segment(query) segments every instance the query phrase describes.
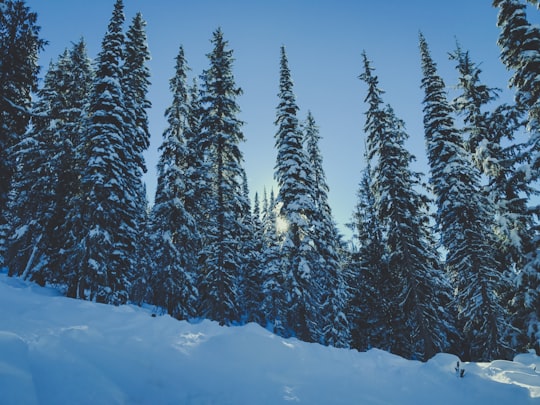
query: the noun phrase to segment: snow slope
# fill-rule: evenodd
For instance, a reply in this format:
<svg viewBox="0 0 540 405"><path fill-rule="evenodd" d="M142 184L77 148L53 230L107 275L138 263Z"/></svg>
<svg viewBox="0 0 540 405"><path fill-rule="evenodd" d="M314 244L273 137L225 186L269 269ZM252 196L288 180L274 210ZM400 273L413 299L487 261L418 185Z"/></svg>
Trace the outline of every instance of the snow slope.
<svg viewBox="0 0 540 405"><path fill-rule="evenodd" d="M518 355L514 361L495 361L491 363L465 363L465 377L458 378L454 370L458 358L442 353L426 363L406 360L379 350L362 353L352 350L336 349L301 342L295 339L282 339L253 324L241 327L222 327L209 321L192 324L177 321L167 316L152 317L150 311L133 306L114 307L66 298L51 290L0 274L0 404L212 404L223 405L292 404L297 403L314 405L363 404L540 404L540 359L532 354Z"/></svg>

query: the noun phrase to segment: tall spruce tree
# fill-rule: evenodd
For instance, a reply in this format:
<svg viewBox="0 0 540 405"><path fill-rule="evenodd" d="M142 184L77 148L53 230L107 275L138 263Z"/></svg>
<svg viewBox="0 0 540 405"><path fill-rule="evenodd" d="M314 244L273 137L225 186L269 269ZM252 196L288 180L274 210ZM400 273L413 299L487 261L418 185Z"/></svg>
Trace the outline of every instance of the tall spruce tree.
<svg viewBox="0 0 540 405"><path fill-rule="evenodd" d="M323 161L319 146L320 136L319 129L311 112L308 113L304 129L304 139L309 160L313 170L313 196L316 207L312 221L315 246L320 256L320 261L314 284L323 290L319 292L320 311L321 319L318 320L320 335L318 339L321 343L338 347L350 347L350 327L345 310L348 299L348 293L345 282L340 254L340 235L334 220L328 198L329 189L323 167Z"/></svg>
<svg viewBox="0 0 540 405"><path fill-rule="evenodd" d="M451 315L444 309L451 300L450 285L443 272L431 233L427 209L428 199L417 191L421 185L420 174L412 172L408 165L415 158L405 149L404 144L408 136L404 129L404 123L396 117L391 107L382 105L382 93L370 62L364 52L364 71L360 77L368 86L366 121L365 127L368 155L372 169L372 189L377 217L382 226L384 247L383 259L389 276L384 282L389 283L390 317L393 339L391 351L407 357L426 360L449 347L448 338L452 330Z"/></svg>
<svg viewBox="0 0 540 405"><path fill-rule="evenodd" d="M140 173L134 173L134 162L130 115L126 107L123 90L121 85L124 38L122 28L124 21L123 0L117 0L98 56L93 91L90 99L88 129L80 145L79 157L85 163L81 175L81 193L75 199L69 216L70 240L66 249L68 253L66 265L78 271L69 288L79 298L118 305L127 302L136 263L138 234L136 193L137 185L133 183Z"/></svg>
<svg viewBox="0 0 540 405"><path fill-rule="evenodd" d="M420 33L420 47L423 76L422 87L425 93L424 103L424 128L431 174L430 180L436 200L437 210L437 224L441 233L441 245L447 250L446 264L456 290L456 297L458 309L458 324L464 340L463 357L477 361L509 357L508 349L504 342L507 316L500 302L501 293L508 288L500 270L500 263L496 261L495 243L492 230L493 220L492 207L481 191L479 180L479 173L466 153L462 136L455 127L452 108L446 97L446 90L443 80L437 73L436 65L432 59L425 38Z"/></svg>
<svg viewBox="0 0 540 405"><path fill-rule="evenodd" d="M18 143L12 147L12 156L17 162L18 170L13 174L6 211L10 212L9 227L11 231L8 235L5 263L9 270L8 274L30 279L44 285L47 278L42 272L47 265L49 255L47 244L52 233L48 229L51 215L54 209L55 160L50 157L56 155L56 124L59 115L58 100L65 95L60 95L58 86L60 73L57 63L51 63L44 79L44 87L38 91L39 101L34 105L33 112L43 117L34 117L31 128ZM67 58L67 51L60 57Z"/></svg>
<svg viewBox="0 0 540 405"><path fill-rule="evenodd" d="M286 299L288 304L287 327L290 333L303 340L310 341L317 339L317 316L318 310L317 293L312 279L318 259L314 244L310 221L316 209L313 193L313 170L303 146L303 135L297 117L298 108L293 91L293 85L284 46L281 49L279 99L275 124L278 128L275 136L276 142L277 156L274 176L279 186L279 190L276 202L278 211L276 220L280 234L279 242L283 261L283 271L285 275L285 290L288 295Z"/></svg>
<svg viewBox="0 0 540 405"><path fill-rule="evenodd" d="M181 46L176 60L175 75L170 81L170 89L173 95L173 101L166 111L168 126L163 135L164 140L160 148L161 154L158 166L158 181L154 205L151 214L151 231L152 272L150 280L151 288L150 302L163 308L172 316L181 319L187 319L192 316L197 297L194 280L199 242L197 226L193 217L186 209L184 202L186 191L186 164L188 152L186 145L185 133L187 132L189 109L189 95L186 81L188 69L183 50Z"/></svg>
<svg viewBox="0 0 540 405"><path fill-rule="evenodd" d="M206 158L207 151L209 146L208 140L202 132L201 123L202 122L203 110L201 103L201 95L195 78L192 85L189 89L188 121L185 130L185 134L187 153L185 165L186 165L186 193L184 197L184 203L187 211L195 218L199 231L199 239L204 239L204 234L203 230L208 226L211 198L207 198L211 193L211 181L212 177L210 160Z"/></svg>
<svg viewBox="0 0 540 405"><path fill-rule="evenodd" d="M133 177L127 181L133 188L130 192L130 197L133 201L132 214L136 219L134 224L136 234L135 249L135 255L132 259L132 268L137 273L133 275L134 283L130 293L134 301L141 302L147 289L146 283L149 261L148 243L145 232L147 228L147 203L146 188L142 180L142 176L147 170L143 155L150 145L150 137L147 110L152 106L147 97L150 73L147 64L150 59L145 28L146 24L141 13L137 13L127 31L125 38L123 54L122 76L121 81L128 118L128 127L126 131L126 140L131 151L128 155L130 168L129 173Z"/></svg>
<svg viewBox="0 0 540 405"><path fill-rule="evenodd" d="M63 284L64 279L61 252L65 235L63 227L68 209L68 203L77 189L76 181L78 174L74 165L74 145L76 145L84 127L85 110L91 86L92 70L86 52L84 41L81 40L63 53L57 62L51 64L44 80L44 87L37 92L39 98L33 108L32 127L23 140L13 147L14 152L22 168L15 174L10 197L11 227L13 231L9 240L8 259L10 273L29 278L42 283Z"/></svg>
<svg viewBox="0 0 540 405"><path fill-rule="evenodd" d="M66 286L72 284L67 280L75 274L75 270L65 265L65 247L69 238L68 217L71 210L71 205L80 192L79 174L84 163L78 159L77 152L87 127L88 105L93 86L94 74L92 62L88 56L85 40L81 38L71 49L67 58L63 58L59 61L58 68L61 74L59 79L60 87L57 95L58 101L58 110L49 112L55 117L55 137L56 153L53 159L55 163L55 209L51 216L50 229L52 233L47 237L51 249L49 261L50 272L52 276L51 283ZM72 296L72 292L66 291L68 295Z"/></svg>
<svg viewBox="0 0 540 405"><path fill-rule="evenodd" d="M484 187L486 195L493 206L496 220L494 224L497 246L497 259L501 264L502 269L513 283L512 288L503 292L504 296L503 300L507 303L512 326L509 332L510 345L518 350L523 350L528 344L526 319L528 315L527 305L523 302L525 291L521 291L523 270L531 253L533 247L532 232L533 223L527 204L528 196L533 193L524 172L518 168L525 163L525 157L522 152L524 144L514 142L514 136L521 123L520 115L515 105L502 105L492 108L491 103L497 99L497 91L481 83L479 66L471 60L469 53L462 50L459 46L451 56L457 63L457 68L460 74L457 88L460 92L454 102L454 106L463 119L464 125L463 131L470 152L476 165L487 180ZM503 141L510 146L503 146Z"/></svg>
<svg viewBox="0 0 540 405"><path fill-rule="evenodd" d="M5 0L1 2L0 15L0 266L2 266L6 247L6 236L8 232L8 195L15 170L16 162L11 153L11 148L20 141L27 128L30 119L31 95L33 91L37 90L37 80L40 69L38 63L38 53L43 49L47 42L39 37L41 28L37 23L37 14L31 11L22 0Z"/></svg>
<svg viewBox="0 0 540 405"><path fill-rule="evenodd" d="M537 184L540 174L540 70L540 28L527 20L526 5L517 0L494 0L493 5L499 8L497 24L501 29L498 41L501 51L500 57L507 69L513 71L513 75L508 84L516 90L516 106L527 114L527 130L529 137L524 155L527 164L522 164L515 171L531 184ZM522 269L517 279L518 293L516 297L516 305L517 311L514 322L522 332L524 341L517 344L518 348L533 348L540 354L540 238L538 234L537 219L539 215L538 209L529 209L534 227L531 231L532 237L531 251L526 257L527 262ZM529 1L530 3L538 5L538 1Z"/></svg>
<svg viewBox="0 0 540 405"><path fill-rule="evenodd" d="M204 232L205 243L200 258L201 265L199 277L200 310L203 317L218 321L222 324L230 324L239 320L240 316L239 300L237 288L239 275L245 262L240 248L245 227L241 219L245 216L242 190L243 158L238 144L245 139L241 130L242 122L236 117L240 109L235 99L242 93L235 83L232 71L233 58L231 50L227 49L229 43L224 40L221 28L214 32L212 42L215 48L207 55L211 66L201 74L202 85L201 94L202 115L201 122L201 136L208 146L205 158L209 162L211 173L211 193L207 196L209 204L208 219L209 223Z"/></svg>

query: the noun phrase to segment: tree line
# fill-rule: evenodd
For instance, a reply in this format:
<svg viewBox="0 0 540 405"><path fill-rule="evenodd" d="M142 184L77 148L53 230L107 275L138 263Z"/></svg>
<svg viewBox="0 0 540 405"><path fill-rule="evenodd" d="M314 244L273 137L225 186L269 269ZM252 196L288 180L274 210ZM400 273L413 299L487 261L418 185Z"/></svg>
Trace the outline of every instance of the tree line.
<svg viewBox="0 0 540 405"><path fill-rule="evenodd" d="M359 176L358 203L349 226L355 231L353 249L344 242L332 217L319 142L321 136L313 114L300 118L285 47L281 47L279 93L275 124L275 179L279 189L250 198L240 145L244 138L237 99L241 92L233 76L233 53L220 28L213 33L208 68L191 81L189 67L181 45L175 60L175 73L170 82L171 102L165 113L167 125L161 146L154 204L149 208L142 174L147 170L143 155L149 146L148 112L149 58L144 18L138 12L126 30L123 0L117 0L96 61L89 59L83 38L49 64L41 87L37 87L39 52L45 47L35 13L21 0L1 0L0 5L0 263L10 275L57 287L69 297L116 305L128 303L147 304L178 319L211 319L228 326L256 322L279 335L332 346L362 350L376 347L410 358L426 360L438 352L453 352L470 361L511 358L514 353L529 349L540 351L540 297L538 209L533 203L540 170L539 148L540 130L540 28L528 23L526 1L497 0L501 61L513 74L509 84L515 91L515 103L499 103L497 89L482 83L480 65L458 45L450 55L458 74L458 97L450 100L424 35L419 35L425 137L430 170L428 184L409 166L414 157L404 146L408 136L403 121L386 102L372 61L363 52L360 78L366 85L365 137L365 170Z"/></svg>

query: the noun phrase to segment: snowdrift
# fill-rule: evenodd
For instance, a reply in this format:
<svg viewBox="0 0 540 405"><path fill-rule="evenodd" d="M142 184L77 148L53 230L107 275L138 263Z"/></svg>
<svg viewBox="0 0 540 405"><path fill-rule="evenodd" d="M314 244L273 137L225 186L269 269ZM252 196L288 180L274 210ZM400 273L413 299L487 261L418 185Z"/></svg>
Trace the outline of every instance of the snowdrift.
<svg viewBox="0 0 540 405"><path fill-rule="evenodd" d="M371 350L365 353L304 343L294 339L283 339L254 324L238 327L221 327L213 322L205 321L195 324L180 322L167 316L152 317L150 310L131 306L115 307L65 298L55 291L0 274L0 404L191 404L242 405L303 403L312 405L365 404L540 404L540 359L533 354L518 355L514 361L494 361L490 363L461 363L465 373L462 379L457 375L455 369L458 358L448 354L439 354L426 363L410 361L379 350Z"/></svg>

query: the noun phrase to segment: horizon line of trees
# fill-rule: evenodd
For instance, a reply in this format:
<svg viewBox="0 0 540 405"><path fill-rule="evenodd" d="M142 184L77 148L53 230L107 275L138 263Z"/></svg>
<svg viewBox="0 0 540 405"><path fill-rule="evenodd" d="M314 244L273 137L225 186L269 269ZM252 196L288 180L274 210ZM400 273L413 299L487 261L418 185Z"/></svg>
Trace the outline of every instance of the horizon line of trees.
<svg viewBox="0 0 540 405"><path fill-rule="evenodd" d="M501 60L513 74L509 85L516 91L515 103L498 103L498 90L482 83L480 65L458 44L450 56L458 72L457 97L451 101L423 34L419 35L425 137L430 170L428 185L409 166L414 157L404 146L408 136L403 121L386 102L371 60L364 51L360 79L366 84L365 168L359 180L358 201L350 226L356 239L353 248L344 243L332 216L319 141L321 136L313 114L300 119L285 47L280 48L280 76L275 135L277 193L265 191L251 203L240 144L244 139L237 100L241 92L233 77L233 52L219 27L213 34L208 68L192 81L182 45L175 59L175 75L170 81L171 103L164 113L168 123L159 152L157 187L153 206L149 208L142 176L146 169L143 153L149 146L148 116L149 58L144 18L137 12L126 32L123 0L117 0L96 61L91 62L83 38L49 65L40 89L37 85L39 52L47 43L39 37L38 17L20 0L0 0L0 266L7 268L8 274L59 288L69 297L111 304L148 303L178 319L206 318L231 326L255 321L280 336L357 350L379 348L412 359L426 360L439 352L453 352L465 360L488 361L533 348L540 354L540 263L537 206L532 206L540 174L540 28L528 23L526 1L494 0L499 13Z"/></svg>

